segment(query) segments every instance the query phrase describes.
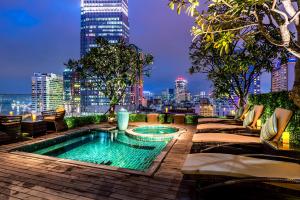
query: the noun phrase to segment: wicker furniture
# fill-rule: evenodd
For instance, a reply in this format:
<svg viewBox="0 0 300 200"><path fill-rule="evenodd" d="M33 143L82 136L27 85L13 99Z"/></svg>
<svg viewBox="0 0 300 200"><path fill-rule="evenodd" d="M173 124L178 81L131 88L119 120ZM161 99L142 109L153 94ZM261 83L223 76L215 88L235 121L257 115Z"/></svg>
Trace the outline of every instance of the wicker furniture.
<svg viewBox="0 0 300 200"><path fill-rule="evenodd" d="M46 111L42 112L42 117L43 121L47 123L47 130L56 130L54 131L58 132L62 131L67 130L67 126L65 122L64 123L65 110L61 111L49 110L51 111Z"/></svg>
<svg viewBox="0 0 300 200"><path fill-rule="evenodd" d="M0 141L5 141L14 140L18 138L20 136L21 132L21 126L22 116L0 116Z"/></svg>
<svg viewBox="0 0 300 200"><path fill-rule="evenodd" d="M29 120L24 120L26 121L22 121L22 132L24 133L28 133L33 137L38 134L46 133L47 129L47 123L45 121L39 120L35 121Z"/></svg>

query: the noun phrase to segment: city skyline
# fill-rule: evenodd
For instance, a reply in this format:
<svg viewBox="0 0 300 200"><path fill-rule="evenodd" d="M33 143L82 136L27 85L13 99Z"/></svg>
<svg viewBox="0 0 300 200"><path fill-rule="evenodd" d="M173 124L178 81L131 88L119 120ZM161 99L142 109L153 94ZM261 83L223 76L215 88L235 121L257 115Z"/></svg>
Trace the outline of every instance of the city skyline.
<svg viewBox="0 0 300 200"><path fill-rule="evenodd" d="M3 68L0 78L0 85L5 85L5 87L0 87L0 93L30 93L31 88L30 77L35 72L63 74L64 67L63 64L70 58L79 58L80 54L80 8L80 0L76 1L67 0L65 1L54 0L36 1L11 1L5 0L0 6L3 11L0 15L0 21L6 31L1 33L0 38L1 45L0 50L1 68ZM184 15L179 16L168 8L167 3L159 0L146 0L142 2L135 0L129 0L130 25L131 27L130 33L131 37L130 43L135 43L145 51L153 54L155 58L152 75L150 78L145 79L145 89L158 93L166 88L172 86L174 80L179 76L183 76L190 82L190 91L194 94L203 91L210 91L210 85L205 76L198 74L192 76L187 73L190 63L188 57L188 48L191 43L190 28L193 22L190 18ZM269 92L271 83L269 73L262 78L262 92ZM154 9L156 12L155 16L152 15ZM49 8L44 11L45 7Z"/></svg>

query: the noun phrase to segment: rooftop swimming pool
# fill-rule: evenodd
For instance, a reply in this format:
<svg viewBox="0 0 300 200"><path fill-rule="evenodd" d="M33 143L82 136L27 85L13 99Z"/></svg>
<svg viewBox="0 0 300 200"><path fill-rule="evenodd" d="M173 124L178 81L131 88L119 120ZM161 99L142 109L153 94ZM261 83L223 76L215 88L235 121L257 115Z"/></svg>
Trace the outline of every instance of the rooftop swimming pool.
<svg viewBox="0 0 300 200"><path fill-rule="evenodd" d="M13 151L18 151L31 153L59 158L84 162L96 164L104 165L141 171L147 171L156 158L165 148L172 138L166 138L161 141L144 141L128 136L125 132L115 131L110 132L95 130L89 130L91 131L80 132L63 136L56 138L18 148Z"/></svg>

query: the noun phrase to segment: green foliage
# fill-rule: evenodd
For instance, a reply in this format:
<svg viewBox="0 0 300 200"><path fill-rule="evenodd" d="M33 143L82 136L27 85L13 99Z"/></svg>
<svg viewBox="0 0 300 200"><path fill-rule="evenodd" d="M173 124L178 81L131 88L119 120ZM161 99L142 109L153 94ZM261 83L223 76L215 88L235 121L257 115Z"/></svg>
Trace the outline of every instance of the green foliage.
<svg viewBox="0 0 300 200"><path fill-rule="evenodd" d="M147 118L147 115L145 114L130 114L129 117L129 121L132 122L146 122Z"/></svg>
<svg viewBox="0 0 300 200"><path fill-rule="evenodd" d="M159 117L159 123L164 124L165 122L165 114L160 114Z"/></svg>
<svg viewBox="0 0 300 200"><path fill-rule="evenodd" d="M198 123L198 118L200 118L196 115L186 115L185 118L185 123L189 125L194 125Z"/></svg>
<svg viewBox="0 0 300 200"><path fill-rule="evenodd" d="M167 116L167 123L173 123L174 119L174 115L171 114Z"/></svg>
<svg viewBox="0 0 300 200"><path fill-rule="evenodd" d="M130 45L123 41L119 41L118 43L114 44L109 43L105 38L97 38L96 43L97 47L93 48L83 57L79 60L69 60L66 66L77 73L81 78L93 80L94 81L88 81L83 83L86 88L97 88L103 95L109 99L110 103L110 107L109 112L114 113L116 104L119 104L126 94L126 89L131 86L140 82L139 77L142 75L149 75L151 69L149 67L153 62L153 56L149 54L144 54L134 45Z"/></svg>
<svg viewBox="0 0 300 200"><path fill-rule="evenodd" d="M78 127L81 127L87 125L94 124L98 124L102 122L107 122L107 116L105 115L95 115L91 116L87 116L75 117L71 117L65 118L65 122L70 130L71 129Z"/></svg>
<svg viewBox="0 0 300 200"><path fill-rule="evenodd" d="M190 59L192 62L192 66L190 69L190 73L201 73L206 74L213 84L215 98L221 98L225 97L233 100L236 95L242 100L240 105L236 105L237 107L242 106L249 92L250 87L253 83L256 77L266 71L270 72L273 68L273 63L277 58L278 52L283 53L281 54L288 53L283 49L277 47L271 44L262 36L258 34L254 36L254 41L250 43L242 42L236 43L234 49L233 47L224 55L220 55L218 50L208 42L201 36L195 41L193 43L190 48Z"/></svg>
<svg viewBox="0 0 300 200"><path fill-rule="evenodd" d="M291 110L295 113L294 114L287 127L286 130L290 132L291 134L291 141L300 144L300 110L293 102L293 100L289 99L289 93L287 92L279 92L275 93L271 93L258 95L251 95L248 100L249 105L253 106L254 105L264 105L264 112L261 118L263 123L271 116L276 108L283 108Z"/></svg>

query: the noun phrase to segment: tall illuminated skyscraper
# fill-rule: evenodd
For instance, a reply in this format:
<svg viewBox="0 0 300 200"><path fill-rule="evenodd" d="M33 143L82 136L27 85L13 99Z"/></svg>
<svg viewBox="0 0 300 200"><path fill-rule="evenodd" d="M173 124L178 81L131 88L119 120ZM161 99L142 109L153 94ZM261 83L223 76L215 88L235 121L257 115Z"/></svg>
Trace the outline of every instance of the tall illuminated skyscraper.
<svg viewBox="0 0 300 200"><path fill-rule="evenodd" d="M128 8L128 0L81 0L81 50L80 48L81 57L85 55L91 48L96 47L95 40L98 37L102 37L107 39L111 43L116 43L122 39L126 42L129 42L129 31ZM96 77L95 79L81 80L81 100L80 98L82 112L103 112L102 107L108 105L108 99L103 96L97 89L97 87L93 87L93 83L97 82Z"/></svg>
<svg viewBox="0 0 300 200"><path fill-rule="evenodd" d="M95 38L100 37L104 37L112 43L117 43L120 39L124 39L127 42L129 42L129 31L128 8L128 0L81 0L81 57L90 50L90 48L96 47L95 42Z"/></svg>
<svg viewBox="0 0 300 200"><path fill-rule="evenodd" d="M188 101L190 101L190 93L188 91L187 84L188 86L188 81L182 77L178 77L175 81L175 97L176 103L180 103Z"/></svg>

